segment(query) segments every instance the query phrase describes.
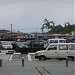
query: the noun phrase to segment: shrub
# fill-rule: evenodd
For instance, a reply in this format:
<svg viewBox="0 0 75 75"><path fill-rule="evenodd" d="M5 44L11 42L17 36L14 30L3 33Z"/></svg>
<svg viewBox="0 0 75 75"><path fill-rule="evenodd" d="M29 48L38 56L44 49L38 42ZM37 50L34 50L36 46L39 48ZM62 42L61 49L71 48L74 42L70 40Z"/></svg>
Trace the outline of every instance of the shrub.
<svg viewBox="0 0 75 75"><path fill-rule="evenodd" d="M20 52L21 54L25 54L35 52L40 50L44 50L46 48L41 48L37 47L39 48L16 48L15 50L16 52Z"/></svg>

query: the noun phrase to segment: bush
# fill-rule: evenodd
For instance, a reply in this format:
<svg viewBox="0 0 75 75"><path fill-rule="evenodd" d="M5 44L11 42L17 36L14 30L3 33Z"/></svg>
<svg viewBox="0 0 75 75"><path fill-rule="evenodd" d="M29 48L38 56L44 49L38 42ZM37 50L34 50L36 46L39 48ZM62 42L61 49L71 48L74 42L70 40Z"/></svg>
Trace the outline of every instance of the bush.
<svg viewBox="0 0 75 75"><path fill-rule="evenodd" d="M41 48L37 47L39 48L16 48L15 50L16 52L20 52L22 54L26 54L34 52L41 50L44 50L46 48Z"/></svg>

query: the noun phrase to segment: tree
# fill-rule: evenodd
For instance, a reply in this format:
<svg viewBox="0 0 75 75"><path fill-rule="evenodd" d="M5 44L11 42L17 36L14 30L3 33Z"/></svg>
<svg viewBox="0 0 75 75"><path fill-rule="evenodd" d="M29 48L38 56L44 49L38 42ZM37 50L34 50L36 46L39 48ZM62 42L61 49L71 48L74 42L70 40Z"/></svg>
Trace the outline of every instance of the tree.
<svg viewBox="0 0 75 75"><path fill-rule="evenodd" d="M70 24L70 22L66 22L65 25L65 26L60 25L62 24L56 25L55 25L54 21L49 21L46 19L44 19L44 24L43 24L41 29L43 34L45 28L46 29L48 30L47 33L56 34L63 34L68 33L70 35L72 31L75 32L75 24Z"/></svg>
<svg viewBox="0 0 75 75"><path fill-rule="evenodd" d="M66 22L65 25L64 30L65 28L65 33L69 33L69 36L73 30L74 30L72 24L71 26L70 22Z"/></svg>
<svg viewBox="0 0 75 75"><path fill-rule="evenodd" d="M54 28L55 26L54 27L54 22L52 21L49 22L47 19L44 19L44 25L43 23L41 30L42 28L42 34L45 28L46 29L48 30L48 32ZM51 24L52 24L52 25L51 26Z"/></svg>
<svg viewBox="0 0 75 75"><path fill-rule="evenodd" d="M64 29L60 24L53 27L55 28L50 31L49 32L49 33L54 34L63 34L64 33Z"/></svg>

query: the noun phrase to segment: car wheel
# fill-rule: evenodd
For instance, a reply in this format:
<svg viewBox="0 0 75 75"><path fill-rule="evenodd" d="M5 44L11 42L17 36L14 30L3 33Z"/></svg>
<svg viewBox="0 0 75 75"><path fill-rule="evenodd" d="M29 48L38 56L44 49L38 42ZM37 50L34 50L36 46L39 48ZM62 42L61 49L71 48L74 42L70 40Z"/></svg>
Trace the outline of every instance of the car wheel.
<svg viewBox="0 0 75 75"><path fill-rule="evenodd" d="M57 60L62 61L64 59L60 58L57 58Z"/></svg>
<svg viewBox="0 0 75 75"><path fill-rule="evenodd" d="M73 56L69 56L68 59L69 60L74 61L74 57Z"/></svg>
<svg viewBox="0 0 75 75"><path fill-rule="evenodd" d="M44 56L40 56L39 60L41 61L45 61L46 59L46 57Z"/></svg>

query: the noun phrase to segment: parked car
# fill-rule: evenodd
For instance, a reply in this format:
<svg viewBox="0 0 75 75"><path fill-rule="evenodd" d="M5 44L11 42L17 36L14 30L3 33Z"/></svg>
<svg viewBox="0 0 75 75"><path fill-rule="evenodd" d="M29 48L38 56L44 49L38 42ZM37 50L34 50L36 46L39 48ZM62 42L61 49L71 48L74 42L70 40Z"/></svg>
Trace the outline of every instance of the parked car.
<svg viewBox="0 0 75 75"><path fill-rule="evenodd" d="M2 45L2 49L12 49L13 48L11 44L13 42L9 41L1 41Z"/></svg>
<svg viewBox="0 0 75 75"><path fill-rule="evenodd" d="M66 58L67 57L69 58L67 59L74 61L75 55L75 43L50 43L52 44L48 44L50 45L44 50L37 51L35 55L35 59L43 60L43 61L47 59L47 58L51 59L55 58L53 59L60 59L61 60Z"/></svg>
<svg viewBox="0 0 75 75"><path fill-rule="evenodd" d="M14 42L11 44L13 47L13 49L18 48L28 48L28 46L23 44L22 42Z"/></svg>
<svg viewBox="0 0 75 75"><path fill-rule="evenodd" d="M42 40L34 40L30 41L30 47L44 47L44 41Z"/></svg>
<svg viewBox="0 0 75 75"><path fill-rule="evenodd" d="M2 49L2 43L0 41L0 49Z"/></svg>
<svg viewBox="0 0 75 75"><path fill-rule="evenodd" d="M23 43L23 44L28 46L29 48L30 42L31 41L26 41L21 43Z"/></svg>

